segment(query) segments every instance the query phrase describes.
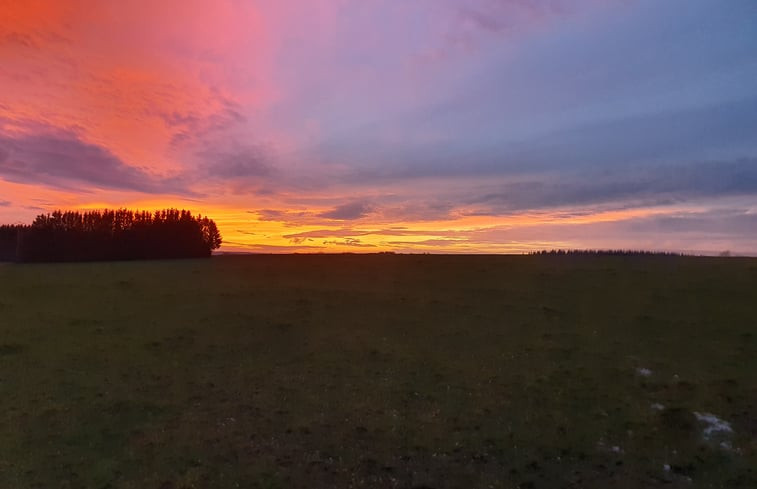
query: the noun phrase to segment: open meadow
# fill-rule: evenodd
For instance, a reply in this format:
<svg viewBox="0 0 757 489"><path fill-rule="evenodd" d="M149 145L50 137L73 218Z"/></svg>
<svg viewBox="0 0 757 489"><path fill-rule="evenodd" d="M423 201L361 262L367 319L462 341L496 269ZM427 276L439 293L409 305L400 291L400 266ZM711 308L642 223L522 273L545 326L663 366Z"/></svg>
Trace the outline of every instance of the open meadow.
<svg viewBox="0 0 757 489"><path fill-rule="evenodd" d="M32 265L0 264L0 483L3 488L376 488L522 488L757 487L757 259L635 256L250 255L214 257L206 260Z"/></svg>

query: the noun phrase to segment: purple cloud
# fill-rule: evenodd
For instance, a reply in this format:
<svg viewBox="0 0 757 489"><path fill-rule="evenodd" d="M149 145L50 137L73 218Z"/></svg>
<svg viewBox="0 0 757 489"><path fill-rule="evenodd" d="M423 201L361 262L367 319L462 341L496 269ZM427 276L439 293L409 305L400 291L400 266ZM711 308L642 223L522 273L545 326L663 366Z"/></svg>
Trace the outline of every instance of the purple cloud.
<svg viewBox="0 0 757 489"><path fill-rule="evenodd" d="M303 240L311 238L341 238L359 236L373 233L368 232L358 231L347 228L331 230L326 229L309 231L298 233L284 235L283 237L294 241L299 240Z"/></svg>
<svg viewBox="0 0 757 489"><path fill-rule="evenodd" d="M263 148L251 147L234 151L220 150L207 150L197 154L205 161L204 167L210 176L219 177L225 179L234 179L250 177L259 177L268 176L273 173L273 168L267 161L267 157Z"/></svg>
<svg viewBox="0 0 757 489"><path fill-rule="evenodd" d="M254 244L230 241L224 241L224 244L232 245L243 249L248 252L255 253L291 253L320 251L326 249L322 246L312 245L301 245L297 246L283 245Z"/></svg>
<svg viewBox="0 0 757 489"><path fill-rule="evenodd" d="M373 206L365 202L356 201L356 202L347 203L336 207L329 211L318 214L319 216L334 220L355 220L364 217L373 211Z"/></svg>
<svg viewBox="0 0 757 489"><path fill-rule="evenodd" d="M372 230L356 230L348 228L341 228L332 230L326 229L314 230L291 234L284 235L283 238L294 240L300 240L312 238L343 238L361 236L428 236L430 235L451 237L467 235L467 233L462 231L446 230L443 229L430 231L426 230L412 230L401 228L391 228Z"/></svg>
<svg viewBox="0 0 757 489"><path fill-rule="evenodd" d="M161 179L138 168L128 165L106 148L83 140L74 132L46 127L42 131L18 134L0 132L0 176L9 181L30 184L43 184L53 187L69 189L85 186L152 193L193 194L184 187L182 178Z"/></svg>
<svg viewBox="0 0 757 489"><path fill-rule="evenodd" d="M684 202L702 198L749 195L757 195L757 159L742 159L734 161L712 162L672 166L641 166L621 171L606 171L603 175L583 174L563 174L558 177L550 176L535 177L517 182L506 182L499 185L482 187L474 194L463 201L476 207L478 210L467 215L498 215L517 211L553 208L564 206L611 204L614 208L645 207Z"/></svg>

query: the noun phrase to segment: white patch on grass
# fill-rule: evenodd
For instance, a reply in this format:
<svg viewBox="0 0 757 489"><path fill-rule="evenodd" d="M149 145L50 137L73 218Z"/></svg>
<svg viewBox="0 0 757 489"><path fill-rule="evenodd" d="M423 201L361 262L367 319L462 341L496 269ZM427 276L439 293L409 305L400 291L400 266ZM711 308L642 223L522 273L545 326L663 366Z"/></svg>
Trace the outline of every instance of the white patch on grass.
<svg viewBox="0 0 757 489"><path fill-rule="evenodd" d="M663 404L659 403L654 403L649 407L654 410L661 411L665 409L665 407Z"/></svg>
<svg viewBox="0 0 757 489"><path fill-rule="evenodd" d="M698 420L706 425L703 431L703 435L704 439L709 439L714 435L725 434L729 434L733 432L733 430L729 422L726 421L719 418L713 414L709 413L694 412L693 413Z"/></svg>
<svg viewBox="0 0 757 489"><path fill-rule="evenodd" d="M612 452L613 453L621 454L625 452L624 451L623 448L617 445L609 446L607 445L603 439L600 439L597 443L597 447L599 450Z"/></svg>
<svg viewBox="0 0 757 489"><path fill-rule="evenodd" d="M636 373L641 376L646 377L647 377L651 376L653 372L652 371L651 369L641 367L636 369Z"/></svg>

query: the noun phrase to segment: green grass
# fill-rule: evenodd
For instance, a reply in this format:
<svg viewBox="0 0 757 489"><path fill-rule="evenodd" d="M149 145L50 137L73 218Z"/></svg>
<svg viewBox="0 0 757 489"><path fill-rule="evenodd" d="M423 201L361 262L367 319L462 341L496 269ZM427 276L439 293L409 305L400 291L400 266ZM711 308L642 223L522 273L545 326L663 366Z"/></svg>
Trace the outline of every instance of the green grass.
<svg viewBox="0 0 757 489"><path fill-rule="evenodd" d="M0 488L318 488L335 487L520 488L757 487L757 260L661 257L558 257L350 255L302 256L226 256L198 261L28 265L0 265ZM731 423L734 433L706 439L694 412L710 412Z"/></svg>

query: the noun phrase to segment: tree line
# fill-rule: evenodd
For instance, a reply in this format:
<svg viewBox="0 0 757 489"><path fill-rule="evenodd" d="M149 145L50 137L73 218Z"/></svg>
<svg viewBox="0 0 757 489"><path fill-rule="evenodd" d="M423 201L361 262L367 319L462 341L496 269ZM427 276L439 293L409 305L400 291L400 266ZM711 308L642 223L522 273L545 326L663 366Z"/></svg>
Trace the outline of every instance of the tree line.
<svg viewBox="0 0 757 489"><path fill-rule="evenodd" d="M573 250L554 249L552 250L542 250L531 252L530 255L549 255L553 256L570 255L590 255L594 256L598 255L607 256L648 256L652 255L657 256L685 256L684 254L675 252L638 250L627 250L619 249L615 250L611 249L604 250L598 249L594 250L590 249L577 249Z"/></svg>
<svg viewBox="0 0 757 489"><path fill-rule="evenodd" d="M188 210L166 209L153 212L119 209L115 210L71 211L57 211L37 216L31 225L0 225L0 261L39 262L127 260L208 257L211 251L220 247L222 238L214 221L201 215L195 216Z"/></svg>

